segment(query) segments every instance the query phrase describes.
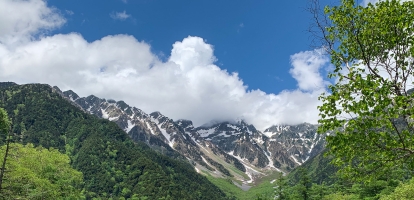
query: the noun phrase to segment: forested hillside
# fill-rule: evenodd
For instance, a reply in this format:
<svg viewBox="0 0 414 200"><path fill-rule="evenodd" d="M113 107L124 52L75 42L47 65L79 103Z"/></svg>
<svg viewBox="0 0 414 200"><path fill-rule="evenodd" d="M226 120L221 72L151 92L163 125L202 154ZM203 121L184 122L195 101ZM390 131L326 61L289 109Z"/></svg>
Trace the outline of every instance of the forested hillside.
<svg viewBox="0 0 414 200"><path fill-rule="evenodd" d="M306 162L301 166L292 171L287 177L283 177L279 180L275 182L275 186L280 188L275 192L280 191L284 195L285 199L358 199L395 199L388 196L393 196L397 194L395 191L401 190L400 188L408 187L411 176L411 172L403 169L395 169L392 173L367 181L356 181L349 177L345 177L338 173L339 167L332 164L333 156L323 156L326 152L325 150L324 152Z"/></svg>
<svg viewBox="0 0 414 200"><path fill-rule="evenodd" d="M140 197L152 199L225 199L226 197L224 193L204 177L196 173L190 163L171 159L155 152L142 143L135 143L114 123L85 113L56 93L53 88L47 85L39 84L17 85L9 83L0 84L0 106L6 110L12 120L12 133L14 142L25 144L29 143L46 148L54 148L70 157L72 167L82 173L84 182L80 187L84 190L85 199L92 199L93 197L119 199L136 199Z"/></svg>

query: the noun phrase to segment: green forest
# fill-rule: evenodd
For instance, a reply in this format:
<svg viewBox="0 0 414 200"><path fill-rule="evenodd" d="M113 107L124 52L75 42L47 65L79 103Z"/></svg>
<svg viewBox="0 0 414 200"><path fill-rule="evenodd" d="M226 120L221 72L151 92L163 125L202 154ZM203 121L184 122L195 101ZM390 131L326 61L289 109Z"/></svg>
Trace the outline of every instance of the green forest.
<svg viewBox="0 0 414 200"><path fill-rule="evenodd" d="M41 84L18 85L13 83L0 83L0 199L215 199L296 199L300 200L333 199L376 199L387 200L414 199L414 95L412 91L414 72L414 1L386 0L364 6L353 0L342 0L339 5L320 8L318 0L310 0L310 11L315 17L314 35L322 51L330 57L333 69L329 76L333 81L327 93L320 96L321 104L318 108L320 113L318 133L327 134L325 150L288 174L273 174L246 192L234 185L230 179L226 180L198 174L190 163L184 160L170 158L152 150L144 143L134 142L114 123L86 113L64 98L49 85Z"/></svg>
<svg viewBox="0 0 414 200"><path fill-rule="evenodd" d="M1 191L1 196L5 199L227 199L225 193L202 176L196 173L192 166L187 162L172 159L157 153L142 143L135 143L116 124L85 113L63 98L48 85L36 84L20 85L2 84L0 91L0 107L4 108L2 112L2 146L0 154L6 161ZM8 154L5 158L6 146L8 146ZM32 154L39 154L36 158Z"/></svg>

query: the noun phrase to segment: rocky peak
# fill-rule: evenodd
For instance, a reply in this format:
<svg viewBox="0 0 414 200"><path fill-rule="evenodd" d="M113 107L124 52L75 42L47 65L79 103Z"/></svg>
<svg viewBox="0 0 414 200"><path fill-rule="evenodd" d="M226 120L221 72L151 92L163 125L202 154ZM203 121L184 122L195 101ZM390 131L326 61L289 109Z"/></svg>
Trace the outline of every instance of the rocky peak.
<svg viewBox="0 0 414 200"><path fill-rule="evenodd" d="M299 165L300 165L310 158L316 155L322 151L324 147L325 143L325 136L317 133L317 125L313 125L308 123L301 123L303 124L291 125L275 125L265 130L263 134L270 138L267 142L269 152L280 152L279 156L284 154L284 157L276 156L274 160L277 160L276 164L282 166L283 160L289 159L289 162L285 162L285 169L290 170Z"/></svg>
<svg viewBox="0 0 414 200"><path fill-rule="evenodd" d="M72 101L77 101L75 100L79 99L79 97L76 93L71 90L69 90L64 92L63 91L63 95L68 98Z"/></svg>
<svg viewBox="0 0 414 200"><path fill-rule="evenodd" d="M193 122L191 120L187 120L181 119L179 121L178 119L175 123L179 126L181 126L184 130L189 131L194 129Z"/></svg>
<svg viewBox="0 0 414 200"><path fill-rule="evenodd" d="M159 112L160 111L156 111L151 113L150 112L150 116L155 119L159 119L164 117L166 117Z"/></svg>
<svg viewBox="0 0 414 200"><path fill-rule="evenodd" d="M124 111L131 108L130 106L123 101L122 100L117 102L116 101L116 105L121 109Z"/></svg>

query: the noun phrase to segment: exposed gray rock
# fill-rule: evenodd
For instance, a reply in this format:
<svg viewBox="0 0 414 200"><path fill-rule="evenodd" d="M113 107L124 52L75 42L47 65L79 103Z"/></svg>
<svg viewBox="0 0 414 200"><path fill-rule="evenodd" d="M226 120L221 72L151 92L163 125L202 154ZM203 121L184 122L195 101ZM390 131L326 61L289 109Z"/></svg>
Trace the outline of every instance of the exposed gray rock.
<svg viewBox="0 0 414 200"><path fill-rule="evenodd" d="M223 175L234 176L224 164L233 166L239 170L247 173L251 167L261 170L281 170L287 172L322 151L324 147L324 136L316 133L317 126L305 123L293 126L285 125L273 126L267 129L262 133L253 126L242 121L234 122L218 122L199 127L194 127L192 121L182 119L175 121L163 115L159 111L148 114L137 108L130 106L123 101L108 100L99 98L93 95L86 97L80 97L71 90L63 92L56 90L60 94L89 113L115 122L135 141L140 141L144 142L154 149L168 156L189 160L192 164L199 164L209 170L218 172Z"/></svg>

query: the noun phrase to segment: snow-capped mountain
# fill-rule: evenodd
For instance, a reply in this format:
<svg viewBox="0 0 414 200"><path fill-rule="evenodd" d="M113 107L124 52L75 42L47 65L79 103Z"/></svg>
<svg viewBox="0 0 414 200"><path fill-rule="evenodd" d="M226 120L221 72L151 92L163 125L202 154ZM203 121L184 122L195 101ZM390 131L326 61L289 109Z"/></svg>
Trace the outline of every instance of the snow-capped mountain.
<svg viewBox="0 0 414 200"><path fill-rule="evenodd" d="M299 165L303 164L307 160L312 157L317 155L323 150L325 142L325 136L317 133L317 125L313 125L308 123L304 123L297 125L285 125L273 126L267 129L262 133L269 138L266 142L269 152L272 152L272 158L276 167L280 167L284 165L288 171Z"/></svg>
<svg viewBox="0 0 414 200"><path fill-rule="evenodd" d="M258 131L251 125L246 124L246 123L242 121L237 123L233 123L225 122L219 123L210 127L201 127L194 129L194 132L200 137L207 141L210 141L221 149L226 152L230 155L245 161L259 168L272 167L269 157L268 157L263 145L263 135Z"/></svg>
<svg viewBox="0 0 414 200"><path fill-rule="evenodd" d="M293 126L283 125L270 127L262 133L253 126L242 121L234 122L223 122L213 123L207 126L195 127L190 120L179 120L175 121L157 112L147 114L138 108L132 107L122 101L108 100L91 95L87 97L80 97L71 90L62 92L55 86L56 91L86 112L117 123L134 141L147 143L151 147L166 155L183 159L188 159L200 173L209 173L215 176L230 176L248 183L254 180L255 176L261 176L270 171L274 170L288 172L311 157L316 155L322 151L324 144L324 136L316 133L317 126L305 123Z"/></svg>

